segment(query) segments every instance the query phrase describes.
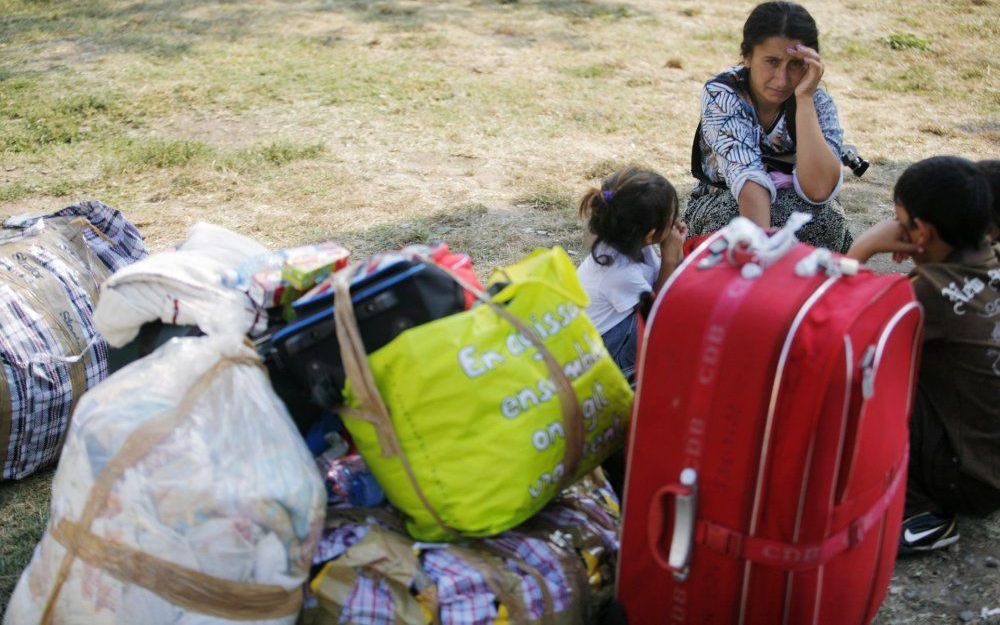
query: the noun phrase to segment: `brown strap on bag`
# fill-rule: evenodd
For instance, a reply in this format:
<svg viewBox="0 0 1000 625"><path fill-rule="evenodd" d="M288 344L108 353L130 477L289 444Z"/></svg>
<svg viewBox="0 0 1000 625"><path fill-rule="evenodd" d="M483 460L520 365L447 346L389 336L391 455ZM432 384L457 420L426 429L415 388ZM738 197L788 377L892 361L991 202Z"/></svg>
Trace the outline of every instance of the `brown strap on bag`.
<svg viewBox="0 0 1000 625"><path fill-rule="evenodd" d="M533 623L529 611L518 586L520 580L518 576L504 567L503 560L495 554L487 552L483 544L468 544L462 547L456 546L448 546L450 553L472 566L481 574L486 585L500 603L507 608L510 623ZM544 580L539 581L542 586L543 600L548 595L548 602L544 606L547 614L551 608L551 596L546 594L548 589L544 585Z"/></svg>
<svg viewBox="0 0 1000 625"><path fill-rule="evenodd" d="M151 591L173 604L191 611L227 619L240 620L278 619L295 613L301 608L301 596L279 586L237 582L218 578L161 559L124 544L112 542L85 530L77 523L64 519L52 528L50 535L81 560L106 572L123 583L135 584Z"/></svg>
<svg viewBox="0 0 1000 625"><path fill-rule="evenodd" d="M302 597L299 589L289 591L278 586L246 584L215 578L94 535L90 530L93 521L106 507L108 498L114 486L127 470L139 462L180 426L218 376L232 366L262 366L257 358L249 356L223 357L196 380L176 407L142 424L129 435L116 454L104 467L92 486L79 521L63 520L52 528L50 535L67 549L45 604L41 625L52 625L55 607L72 565L76 558L103 569L121 581L136 584L190 610L234 620L259 620L263 618L278 618L295 614L300 610Z"/></svg>
<svg viewBox="0 0 1000 625"><path fill-rule="evenodd" d="M545 577L539 570L521 557L516 551L509 549L494 541L484 541L477 544L475 548L496 555L501 563L506 559L513 561L518 568L535 580L541 594L543 610L539 625L552 625L555 614L555 605ZM524 609L527 619L527 609L525 605ZM521 595L517 593L519 602Z"/></svg>
<svg viewBox="0 0 1000 625"><path fill-rule="evenodd" d="M441 529L454 538L460 537L461 533L447 525L425 495L398 438L388 409L378 389L368 362L367 355L359 330L350 293L350 277L361 264L357 263L336 273L333 282L335 296L334 307L336 330L343 365L361 409L341 411L346 415L366 421L373 426L384 457L398 458L420 502ZM550 372L560 398L566 442L560 488L567 486L571 481L583 451L583 416L574 390L562 368L534 330L496 303L486 294L449 269L442 267L464 290L469 292L521 332L540 353Z"/></svg>

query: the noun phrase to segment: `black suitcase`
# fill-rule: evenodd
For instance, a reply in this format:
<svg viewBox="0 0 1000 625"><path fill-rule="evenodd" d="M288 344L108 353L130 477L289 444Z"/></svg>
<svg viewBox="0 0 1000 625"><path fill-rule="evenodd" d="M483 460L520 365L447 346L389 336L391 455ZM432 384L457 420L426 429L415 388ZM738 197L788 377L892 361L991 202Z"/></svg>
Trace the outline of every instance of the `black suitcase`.
<svg viewBox="0 0 1000 625"><path fill-rule="evenodd" d="M355 278L351 286L352 299L359 329L366 351L370 353L385 345L408 328L464 310L465 302L463 289L444 271L432 263L399 259L384 263L372 273ZM341 361L338 341L336 336L333 306L334 296L331 290L317 297L298 301L293 304L298 320L273 334L264 349L266 362L276 391L291 407L306 398L316 407L335 408L342 403L342 391L346 378ZM298 423L301 428L308 424Z"/></svg>

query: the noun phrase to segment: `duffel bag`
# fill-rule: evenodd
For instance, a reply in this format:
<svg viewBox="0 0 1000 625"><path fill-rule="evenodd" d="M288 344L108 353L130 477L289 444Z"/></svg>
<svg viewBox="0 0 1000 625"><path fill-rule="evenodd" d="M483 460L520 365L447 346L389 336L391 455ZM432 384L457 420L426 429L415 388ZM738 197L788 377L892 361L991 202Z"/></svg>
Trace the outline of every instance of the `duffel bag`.
<svg viewBox="0 0 1000 625"><path fill-rule="evenodd" d="M22 479L58 458L73 407L81 395L108 375L108 348L94 325L94 306L100 284L113 272L148 254L137 229L117 210L95 201L71 206L52 214L9 217L0 231L0 356L4 365L0 374L0 464L3 479Z"/></svg>

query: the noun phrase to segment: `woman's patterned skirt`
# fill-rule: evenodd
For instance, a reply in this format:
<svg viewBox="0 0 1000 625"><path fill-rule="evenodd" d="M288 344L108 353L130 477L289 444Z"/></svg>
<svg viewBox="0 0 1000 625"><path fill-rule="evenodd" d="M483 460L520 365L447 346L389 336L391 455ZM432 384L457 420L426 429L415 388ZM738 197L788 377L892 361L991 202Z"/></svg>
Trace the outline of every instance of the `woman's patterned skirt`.
<svg viewBox="0 0 1000 625"><path fill-rule="evenodd" d="M826 248L836 252L846 253L854 240L847 227L843 208L837 200L821 206L812 205L806 202L792 189L780 189L771 207L772 227L779 228L784 225L792 212L808 212L813 218L796 233L799 240L813 246ZM714 190L692 194L683 218L689 230L689 236L703 235L719 230L739 215L738 202L728 190Z"/></svg>

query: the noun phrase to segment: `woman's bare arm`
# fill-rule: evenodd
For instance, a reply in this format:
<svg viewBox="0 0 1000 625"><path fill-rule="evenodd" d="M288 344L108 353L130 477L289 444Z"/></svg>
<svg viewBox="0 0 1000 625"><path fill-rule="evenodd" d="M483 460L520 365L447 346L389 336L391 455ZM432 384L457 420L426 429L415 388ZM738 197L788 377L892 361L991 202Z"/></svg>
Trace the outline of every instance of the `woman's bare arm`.
<svg viewBox="0 0 1000 625"><path fill-rule="evenodd" d="M765 229L771 227L771 196L769 190L752 180L748 180L743 186L739 193L738 204L740 214Z"/></svg>

